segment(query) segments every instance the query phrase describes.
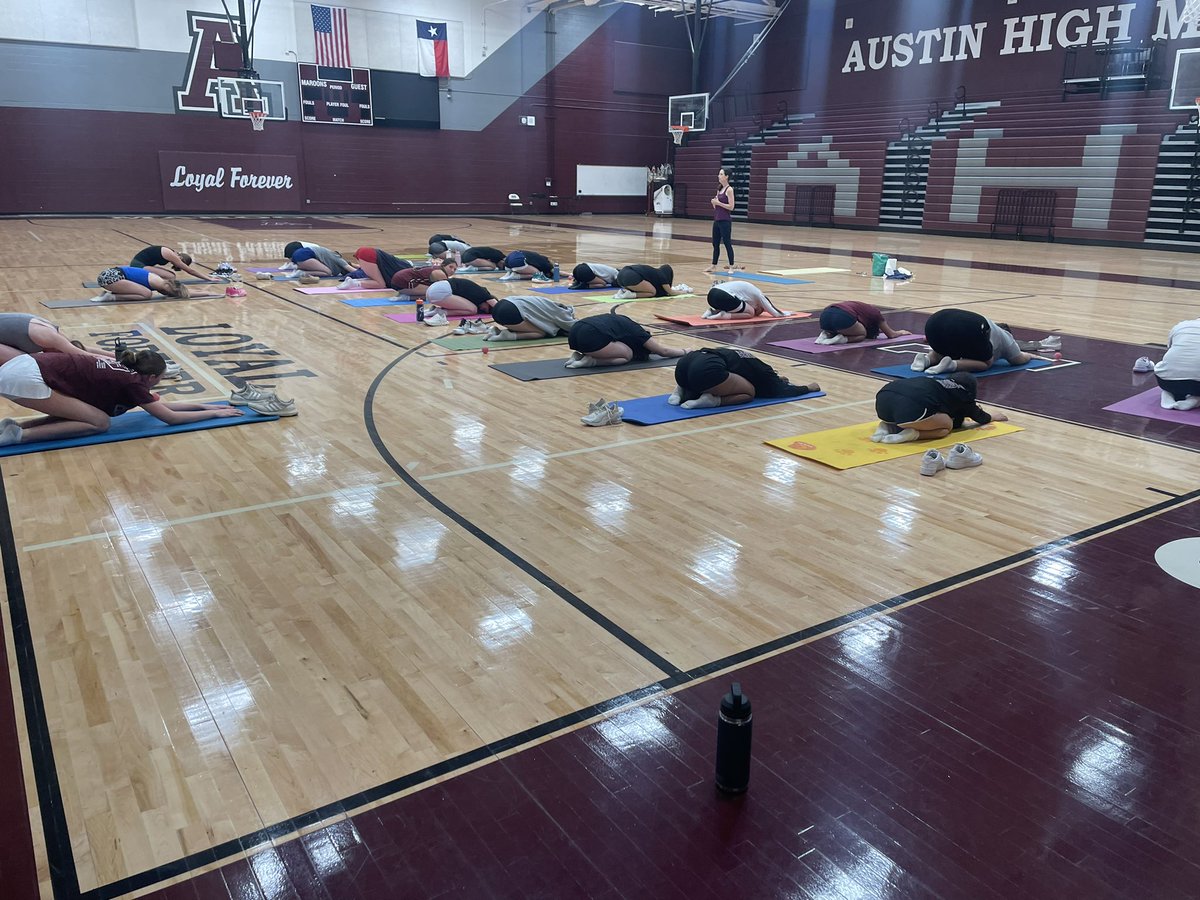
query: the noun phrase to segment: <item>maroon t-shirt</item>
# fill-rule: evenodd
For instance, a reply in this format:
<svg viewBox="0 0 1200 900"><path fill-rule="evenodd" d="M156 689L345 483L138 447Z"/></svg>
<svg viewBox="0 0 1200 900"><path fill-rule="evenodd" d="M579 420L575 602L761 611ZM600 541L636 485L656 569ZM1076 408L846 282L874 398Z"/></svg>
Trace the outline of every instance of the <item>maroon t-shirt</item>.
<svg viewBox="0 0 1200 900"><path fill-rule="evenodd" d="M392 276L391 285L394 289L399 290L411 289L419 285L432 285L432 273L440 266L427 266L402 269Z"/></svg>
<svg viewBox="0 0 1200 900"><path fill-rule="evenodd" d="M149 376L141 375L111 360L100 359L89 355L61 353L40 353L33 355L45 383L53 390L82 401L112 416L117 416L134 407L157 401L159 397L148 389Z"/></svg>
<svg viewBox="0 0 1200 900"><path fill-rule="evenodd" d="M865 327L867 338L875 338L879 333L885 317L880 310L871 304L857 301L845 301L832 304L833 306L846 312L851 315Z"/></svg>

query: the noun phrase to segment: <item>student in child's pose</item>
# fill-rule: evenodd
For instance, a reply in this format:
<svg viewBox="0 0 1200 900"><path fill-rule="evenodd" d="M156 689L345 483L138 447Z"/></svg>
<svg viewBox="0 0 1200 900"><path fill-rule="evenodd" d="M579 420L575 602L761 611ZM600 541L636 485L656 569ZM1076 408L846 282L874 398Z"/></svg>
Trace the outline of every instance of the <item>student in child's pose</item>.
<svg viewBox="0 0 1200 900"><path fill-rule="evenodd" d="M875 442L896 443L943 438L962 426L967 417L980 425L995 421L1007 421L1007 416L1002 413L989 414L977 404L977 378L969 373L956 373L945 376L904 378L884 384L876 395L876 412L881 422L870 439Z"/></svg>
<svg viewBox="0 0 1200 900"><path fill-rule="evenodd" d="M568 343L573 353L564 366L568 368L623 365L633 361L682 357L686 351L666 346L652 336L648 331L628 317L615 313L607 313L592 316L577 322L570 328Z"/></svg>
<svg viewBox="0 0 1200 900"><path fill-rule="evenodd" d="M783 317L790 314L779 310L761 290L749 282L733 280L723 283L710 289L707 295L709 309L703 314L703 318L716 319L747 319L759 316L774 317Z"/></svg>
<svg viewBox="0 0 1200 900"><path fill-rule="evenodd" d="M667 402L688 409L735 405L749 402L758 397L766 398L793 397L820 391L819 385L794 385L780 376L767 364L745 351L732 348L706 348L686 353L675 366L676 389Z"/></svg>
<svg viewBox="0 0 1200 900"><path fill-rule="evenodd" d="M891 328L886 322L881 310L870 304L858 301L844 301L827 306L820 315L821 334L816 338L815 343L828 345L860 342L875 339L882 333L888 338L910 335L910 331Z"/></svg>

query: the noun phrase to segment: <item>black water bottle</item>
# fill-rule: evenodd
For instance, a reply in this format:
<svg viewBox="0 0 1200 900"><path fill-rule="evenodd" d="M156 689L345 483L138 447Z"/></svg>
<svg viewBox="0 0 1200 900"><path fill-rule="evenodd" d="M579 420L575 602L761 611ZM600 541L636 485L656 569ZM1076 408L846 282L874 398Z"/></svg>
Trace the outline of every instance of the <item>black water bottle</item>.
<svg viewBox="0 0 1200 900"><path fill-rule="evenodd" d="M720 706L718 720L716 764L716 785L722 791L729 793L743 793L748 787L751 752L752 720L751 702L742 693L740 683L733 683L730 692L723 697Z"/></svg>

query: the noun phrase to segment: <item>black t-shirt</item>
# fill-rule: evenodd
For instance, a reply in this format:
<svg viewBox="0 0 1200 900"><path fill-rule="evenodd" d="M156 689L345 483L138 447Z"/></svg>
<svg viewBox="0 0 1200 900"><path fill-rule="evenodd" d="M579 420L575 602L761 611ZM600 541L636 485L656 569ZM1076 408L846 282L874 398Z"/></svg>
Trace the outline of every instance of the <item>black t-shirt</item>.
<svg viewBox="0 0 1200 900"><path fill-rule="evenodd" d="M881 388L879 394L891 394L901 408L910 408L915 411L919 406L925 410L925 416L920 416L919 412L904 413L899 417L899 421L916 421L920 418L943 412L951 417L954 429L961 428L966 417L981 424L992 422L992 417L978 406L974 388L975 378L967 373L957 375L940 377L928 376L901 379L888 383ZM971 387L964 386L963 382L967 382Z"/></svg>
<svg viewBox="0 0 1200 900"><path fill-rule="evenodd" d="M473 247L463 252L461 257L463 265L469 265L477 259L483 259L491 262L497 266L503 266L506 258L507 254L500 250L490 247Z"/></svg>
<svg viewBox="0 0 1200 900"><path fill-rule="evenodd" d="M130 267L141 268L145 268L151 266L161 266L168 265L166 258L162 255L163 246L149 246L138 252L130 263Z"/></svg>
<svg viewBox="0 0 1200 900"><path fill-rule="evenodd" d="M990 325L985 317L972 311L951 308L939 310L928 318L925 329L926 339L935 352L956 359L968 359L986 362L992 359L993 353L990 338Z"/></svg>
<svg viewBox="0 0 1200 900"><path fill-rule="evenodd" d="M478 307L483 303L496 298L484 286L465 278L452 277L447 279L451 287L452 293L473 303Z"/></svg>
<svg viewBox="0 0 1200 900"><path fill-rule="evenodd" d="M623 267L622 271L632 270L640 276L639 281L646 281L655 287L657 296L669 296L669 278L658 268L643 264L637 264ZM621 278L619 273L618 281L624 285L625 279Z"/></svg>
<svg viewBox="0 0 1200 900"><path fill-rule="evenodd" d="M542 254L532 251L523 250L519 252L524 254L527 265L532 265L542 273L548 276L552 275L553 265L551 261Z"/></svg>
<svg viewBox="0 0 1200 900"><path fill-rule="evenodd" d="M575 323L569 332L568 343L571 349L585 354L594 352L613 342L621 342L627 344L637 352L651 336L643 327L629 318L619 314L609 313L590 316Z"/></svg>

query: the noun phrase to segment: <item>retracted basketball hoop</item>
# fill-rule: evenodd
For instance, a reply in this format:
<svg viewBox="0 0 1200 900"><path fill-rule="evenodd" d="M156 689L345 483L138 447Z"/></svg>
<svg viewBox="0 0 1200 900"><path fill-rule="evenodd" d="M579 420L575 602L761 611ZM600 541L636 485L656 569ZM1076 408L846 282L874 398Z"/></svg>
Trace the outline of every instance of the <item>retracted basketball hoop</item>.
<svg viewBox="0 0 1200 900"><path fill-rule="evenodd" d="M265 123L267 116L265 110L248 110L247 113L250 119L254 131L259 132L264 130Z"/></svg>
<svg viewBox="0 0 1200 900"><path fill-rule="evenodd" d="M676 146L681 146L685 135L691 130L689 126L681 125L679 126L669 126L669 131L673 139Z"/></svg>

